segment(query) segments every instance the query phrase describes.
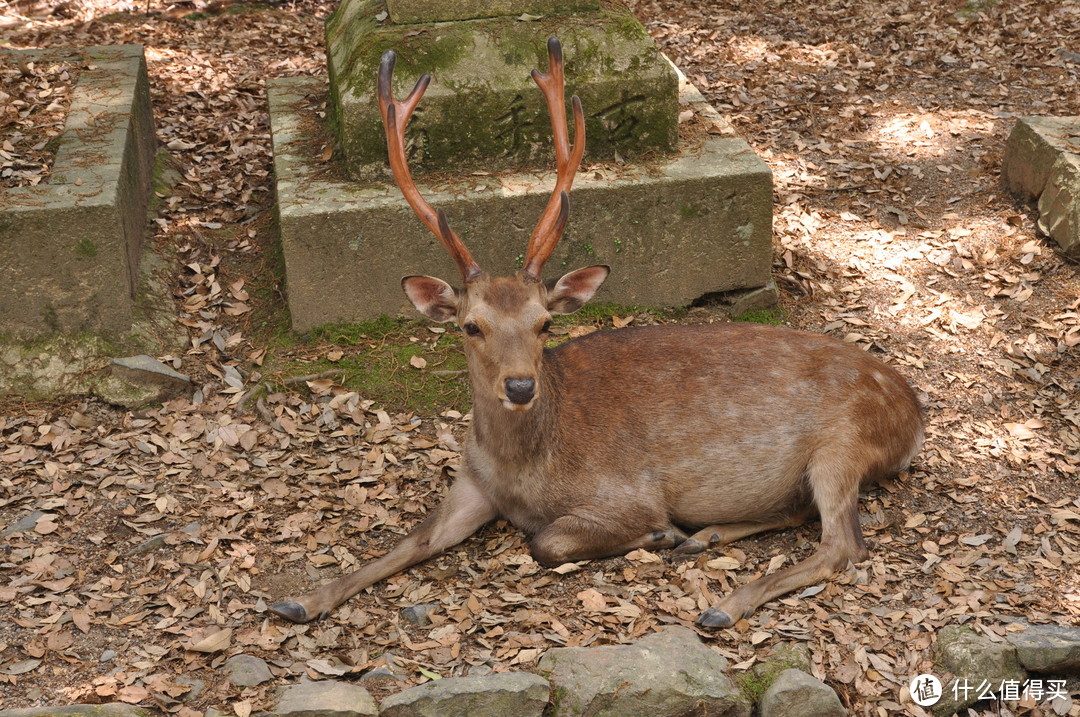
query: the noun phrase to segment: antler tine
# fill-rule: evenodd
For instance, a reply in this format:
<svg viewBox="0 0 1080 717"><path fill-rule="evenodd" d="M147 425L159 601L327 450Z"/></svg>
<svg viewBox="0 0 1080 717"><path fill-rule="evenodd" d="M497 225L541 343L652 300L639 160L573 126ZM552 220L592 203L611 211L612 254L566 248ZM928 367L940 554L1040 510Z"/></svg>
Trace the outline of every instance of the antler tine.
<svg viewBox="0 0 1080 717"><path fill-rule="evenodd" d="M575 133L573 146L569 142L565 106L565 87L562 48L557 38L552 37L548 39L549 62L549 73L542 73L534 69L531 76L543 93L549 109L556 157L557 174L555 187L546 207L530 238L522 274L539 281L544 264L550 256L561 237L567 218L569 206L567 196L582 158L585 146L584 116L580 100L576 95L571 100L574 117Z"/></svg>
<svg viewBox="0 0 1080 717"><path fill-rule="evenodd" d="M405 199L420 219L439 239L456 263L467 284L483 272L463 242L449 227L442 209L436 212L423 198L415 184L408 166L405 148L405 128L414 110L426 90L431 78L429 74L422 75L405 100L400 102L394 99L392 89L392 79L396 56L393 50L388 50L382 57L378 75L378 98L386 134L390 167L395 180Z"/></svg>

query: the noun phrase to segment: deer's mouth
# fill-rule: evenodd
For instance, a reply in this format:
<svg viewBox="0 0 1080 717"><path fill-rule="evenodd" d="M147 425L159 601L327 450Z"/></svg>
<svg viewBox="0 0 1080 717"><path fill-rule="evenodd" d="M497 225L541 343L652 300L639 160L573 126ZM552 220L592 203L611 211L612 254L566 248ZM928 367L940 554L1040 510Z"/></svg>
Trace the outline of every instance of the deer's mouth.
<svg viewBox="0 0 1080 717"><path fill-rule="evenodd" d="M517 403L505 397L500 397L503 407L510 411L520 412L529 410L535 402L535 396L526 403Z"/></svg>

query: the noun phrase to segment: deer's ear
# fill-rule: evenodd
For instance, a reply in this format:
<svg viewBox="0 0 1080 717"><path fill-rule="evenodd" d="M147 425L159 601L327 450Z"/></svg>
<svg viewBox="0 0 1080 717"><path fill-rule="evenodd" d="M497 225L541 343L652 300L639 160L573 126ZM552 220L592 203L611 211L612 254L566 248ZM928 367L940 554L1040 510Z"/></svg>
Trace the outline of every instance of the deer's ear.
<svg viewBox="0 0 1080 717"><path fill-rule="evenodd" d="M549 288L548 299L548 310L553 314L568 314L577 310L590 300L606 279L610 272L610 267L603 265L597 265L576 270L564 275Z"/></svg>
<svg viewBox="0 0 1080 717"><path fill-rule="evenodd" d="M428 318L440 323L452 320L456 317L458 299L456 290L452 286L440 279L428 276L407 276L402 279L402 287L406 295L419 312Z"/></svg>

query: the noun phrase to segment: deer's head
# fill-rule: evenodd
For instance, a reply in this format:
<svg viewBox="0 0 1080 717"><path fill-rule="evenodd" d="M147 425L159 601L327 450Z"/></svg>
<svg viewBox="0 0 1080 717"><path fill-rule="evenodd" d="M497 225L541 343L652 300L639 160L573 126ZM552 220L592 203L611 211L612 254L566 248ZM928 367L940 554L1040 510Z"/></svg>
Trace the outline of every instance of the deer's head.
<svg viewBox="0 0 1080 717"><path fill-rule="evenodd" d="M462 328L474 391L496 397L509 410L528 410L540 397L540 370L543 349L552 315L571 313L588 301L606 278L610 268L600 265L573 271L550 283L541 281L542 269L561 237L569 214L568 193L585 148L584 119L579 97L572 97L575 129L574 145L569 142L564 93L563 58L558 39L549 38L549 73L533 70L531 75L545 96L551 118L557 164L556 188L529 240L523 267L512 277L491 277L479 267L462 241L449 227L444 212L432 210L416 188L407 165L403 130L431 79L424 74L404 101L395 101L391 89L395 52L385 52L380 66L378 95L386 132L391 169L398 186L418 217L439 239L459 267L464 283L460 290L433 276L407 276L401 281L407 297L422 314L437 322L455 321Z"/></svg>

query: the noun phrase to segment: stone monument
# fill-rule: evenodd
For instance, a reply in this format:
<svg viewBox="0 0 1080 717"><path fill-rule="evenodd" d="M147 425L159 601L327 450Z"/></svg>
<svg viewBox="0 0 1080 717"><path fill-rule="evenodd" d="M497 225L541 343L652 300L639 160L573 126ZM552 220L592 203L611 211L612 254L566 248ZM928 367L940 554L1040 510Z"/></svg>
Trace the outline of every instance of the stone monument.
<svg viewBox="0 0 1080 717"><path fill-rule="evenodd" d="M401 197L389 174L384 132L375 93L379 58L390 48L398 54L394 91L403 97L423 73L434 78L410 121L406 136L410 167L425 198L445 211L484 269L492 273L512 273L553 187L555 162L546 104L530 77L530 69L547 70L547 37L559 36L566 64L567 94L578 94L585 109L586 157L573 186L568 230L548 265L550 275L587 264L607 263L614 269L598 300L626 304L663 306L684 305L707 293L763 288L768 283L771 254L771 175L768 168L657 49L645 29L625 7L593 0L345 0L325 25L329 78L288 78L268 82L280 224L293 328L302 332L324 323L354 321L407 310L399 285L401 275L421 273L454 277L453 265ZM326 107L326 143L338 149L329 163L312 137L323 101Z"/></svg>

